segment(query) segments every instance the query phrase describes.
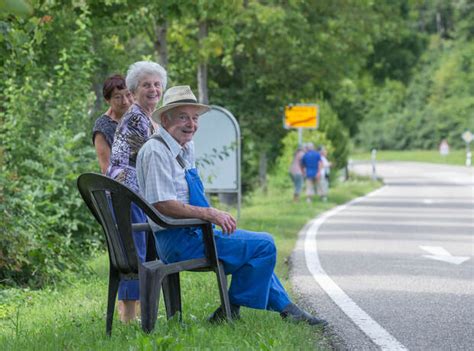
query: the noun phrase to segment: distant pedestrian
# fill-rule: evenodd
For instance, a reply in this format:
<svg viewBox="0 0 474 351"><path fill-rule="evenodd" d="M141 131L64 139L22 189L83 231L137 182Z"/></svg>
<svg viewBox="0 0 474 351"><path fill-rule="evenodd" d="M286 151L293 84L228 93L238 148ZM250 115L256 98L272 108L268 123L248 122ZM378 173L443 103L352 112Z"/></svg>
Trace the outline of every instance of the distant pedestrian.
<svg viewBox="0 0 474 351"><path fill-rule="evenodd" d="M302 163L304 175L306 180L306 190L307 202L311 202L315 194L315 190L318 180L320 176L321 162L321 157L319 153L314 149L314 144L310 142L306 144L307 150L302 159Z"/></svg>
<svg viewBox="0 0 474 351"><path fill-rule="evenodd" d="M331 163L327 160L327 150L322 146L318 148L321 158L321 166L320 175L318 183L318 194L323 202L327 201L328 192L329 188L329 179Z"/></svg>
<svg viewBox="0 0 474 351"><path fill-rule="evenodd" d="M295 202L299 200L300 195L304 181L302 163L302 159L305 153L302 146L299 146L294 154L292 162L289 169L289 174L291 178L294 185L294 196L293 198Z"/></svg>
<svg viewBox="0 0 474 351"><path fill-rule="evenodd" d="M447 140L443 138L439 146L439 151L441 156L447 156L449 153L449 145Z"/></svg>

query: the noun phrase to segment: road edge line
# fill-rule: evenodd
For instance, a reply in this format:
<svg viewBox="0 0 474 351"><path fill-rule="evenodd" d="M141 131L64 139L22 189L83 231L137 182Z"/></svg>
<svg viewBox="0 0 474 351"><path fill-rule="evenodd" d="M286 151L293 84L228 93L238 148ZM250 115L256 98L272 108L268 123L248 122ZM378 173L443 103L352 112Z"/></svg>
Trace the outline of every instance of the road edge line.
<svg viewBox="0 0 474 351"><path fill-rule="evenodd" d="M308 223L309 225L305 226L304 247L305 259L307 267L315 280L331 299L356 325L360 329L378 346L383 350L407 350L405 347L355 303L328 275L322 267L319 259L317 243L317 235L319 228L326 220L348 207L366 198L374 195L386 186L380 188L375 190L364 196L354 199L347 203L336 207L320 215Z"/></svg>

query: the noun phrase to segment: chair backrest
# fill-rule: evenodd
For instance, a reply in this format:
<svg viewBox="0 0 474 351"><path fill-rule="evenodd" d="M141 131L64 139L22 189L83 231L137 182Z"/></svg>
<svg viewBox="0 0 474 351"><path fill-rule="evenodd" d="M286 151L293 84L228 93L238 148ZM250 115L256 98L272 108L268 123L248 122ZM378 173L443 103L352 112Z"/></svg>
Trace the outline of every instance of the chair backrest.
<svg viewBox="0 0 474 351"><path fill-rule="evenodd" d="M138 272L138 261L132 236L131 207L132 203L139 207L151 220L162 228L178 227L201 226L204 232L205 250L206 255L213 265L217 266L218 257L213 235L211 223L197 219L175 219L165 218L152 206L138 194L128 187L104 175L93 173L84 173L78 177L77 183L80 194L97 221L101 224L105 234L108 247L111 264L123 274L134 273Z"/></svg>
<svg viewBox="0 0 474 351"><path fill-rule="evenodd" d="M111 263L117 270L123 274L138 273L138 261L132 234L131 210L132 202L140 208L148 215L152 215L155 221L161 222L159 216L153 208L142 198L132 190L126 186L108 177L94 173L85 173L78 177L77 183L80 194L97 221L101 224L105 234Z"/></svg>
<svg viewBox="0 0 474 351"><path fill-rule="evenodd" d="M77 183L80 194L97 221L101 224L105 234L111 263L119 272L125 274L138 272L137 256L132 236L131 209L132 197L124 189L123 185L109 178L93 173L86 173L78 177Z"/></svg>

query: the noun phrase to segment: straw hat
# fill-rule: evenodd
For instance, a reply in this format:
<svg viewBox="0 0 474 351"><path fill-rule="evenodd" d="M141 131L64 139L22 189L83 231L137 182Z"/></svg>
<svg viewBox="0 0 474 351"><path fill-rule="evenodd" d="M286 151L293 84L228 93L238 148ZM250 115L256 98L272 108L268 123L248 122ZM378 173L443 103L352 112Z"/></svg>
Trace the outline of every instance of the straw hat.
<svg viewBox="0 0 474 351"><path fill-rule="evenodd" d="M161 115L167 111L180 106L194 106L198 107L198 116L210 110L210 107L206 105L198 103L196 98L191 89L190 86L175 86L168 89L165 93L163 97L163 105L158 109L153 112L152 117L153 120L158 123L161 123Z"/></svg>

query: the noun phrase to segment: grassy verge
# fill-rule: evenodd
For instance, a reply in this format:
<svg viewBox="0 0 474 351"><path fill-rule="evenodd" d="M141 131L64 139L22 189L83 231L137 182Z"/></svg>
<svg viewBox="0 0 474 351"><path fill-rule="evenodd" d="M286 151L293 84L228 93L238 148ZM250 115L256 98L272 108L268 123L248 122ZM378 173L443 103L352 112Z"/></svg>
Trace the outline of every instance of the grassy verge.
<svg viewBox="0 0 474 351"><path fill-rule="evenodd" d="M150 335L143 334L138 323L125 326L115 320L112 338L105 337L105 319L108 267L107 255L103 255L91 260L88 272L76 277L65 273L64 278L55 288L38 291L12 289L0 291L0 350L196 350L286 350L329 349L328 342L318 328L282 322L277 313L247 309L242 309L242 319L230 325L210 325L205 318L220 304L214 276L210 274L182 273L183 305L183 323L174 320L167 322L163 314L164 306L160 305L156 330ZM376 188L378 184L363 180L354 180L331 188L329 201L325 203L317 202L313 204L291 202L291 189L270 189L266 195L257 192L247 199L243 209L239 227L259 231L267 231L274 235L279 251L279 256L276 270L284 285L291 291L287 278L288 268L285 262L295 244L298 231L309 220L321 212Z"/></svg>
<svg viewBox="0 0 474 351"><path fill-rule="evenodd" d="M377 161L410 161L457 165L465 165L466 155L465 150L453 150L446 156L441 156L437 150L418 150L396 151L386 151L382 150L377 152L376 157ZM356 152L351 155L352 160L370 160L371 156L370 152Z"/></svg>

